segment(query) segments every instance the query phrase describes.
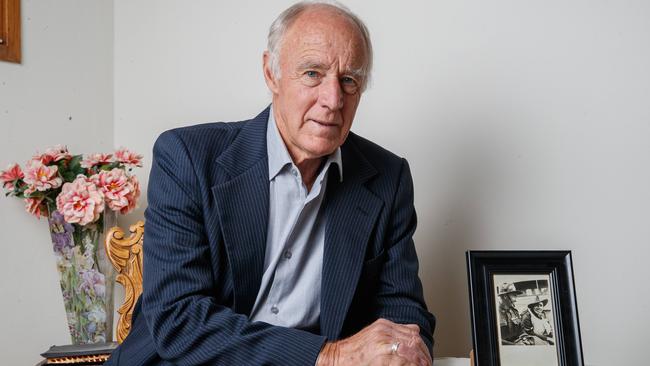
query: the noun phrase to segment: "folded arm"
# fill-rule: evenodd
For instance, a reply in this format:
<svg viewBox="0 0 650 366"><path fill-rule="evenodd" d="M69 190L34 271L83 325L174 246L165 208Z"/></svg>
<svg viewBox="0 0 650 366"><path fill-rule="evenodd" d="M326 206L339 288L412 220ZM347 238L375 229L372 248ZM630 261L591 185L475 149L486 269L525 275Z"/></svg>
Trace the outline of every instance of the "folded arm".
<svg viewBox="0 0 650 366"><path fill-rule="evenodd" d="M319 358L319 365L391 364L432 365L433 330L435 326L435 318L427 310L423 297L422 287L418 274L418 261L412 237L416 227L417 221L413 203L413 184L407 161L403 159L399 183L392 205L390 224L384 246L387 255L380 274L378 290L373 299L369 299L369 308L373 313L373 318L378 320L347 339L326 344ZM399 341L399 346L392 346Z"/></svg>

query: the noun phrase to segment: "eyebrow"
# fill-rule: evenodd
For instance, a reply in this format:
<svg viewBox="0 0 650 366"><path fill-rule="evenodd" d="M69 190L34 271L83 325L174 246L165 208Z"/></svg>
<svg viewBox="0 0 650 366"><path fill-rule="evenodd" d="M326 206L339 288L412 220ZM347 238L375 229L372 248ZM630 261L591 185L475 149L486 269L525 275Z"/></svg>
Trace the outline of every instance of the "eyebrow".
<svg viewBox="0 0 650 366"><path fill-rule="evenodd" d="M330 68L326 65L322 63L314 61L309 60L305 60L298 64L298 69L304 70L307 69L313 69L326 70Z"/></svg>
<svg viewBox="0 0 650 366"><path fill-rule="evenodd" d="M298 70L307 70L311 69L320 70L329 70L329 66L320 62L310 60L306 60L298 64ZM349 75L356 78L361 78L365 77L365 73L361 67L357 69L349 69L343 71L342 75Z"/></svg>

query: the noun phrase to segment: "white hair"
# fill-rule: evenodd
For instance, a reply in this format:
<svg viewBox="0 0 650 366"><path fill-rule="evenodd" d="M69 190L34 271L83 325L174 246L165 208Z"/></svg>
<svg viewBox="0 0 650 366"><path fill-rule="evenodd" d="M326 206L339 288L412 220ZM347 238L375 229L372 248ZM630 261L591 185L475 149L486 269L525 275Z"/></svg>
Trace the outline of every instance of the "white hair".
<svg viewBox="0 0 650 366"><path fill-rule="evenodd" d="M284 10L274 21L271 25L269 31L267 48L269 55L269 62L271 70L274 76L279 79L281 77L280 66L280 52L285 34L288 29L301 13L313 7L321 6L332 7L353 22L358 27L360 35L364 39L366 60L365 64L360 71L363 77L362 92L366 88L369 83L373 61L373 52L369 32L366 26L360 18L353 13L345 6L336 1L301 1Z"/></svg>

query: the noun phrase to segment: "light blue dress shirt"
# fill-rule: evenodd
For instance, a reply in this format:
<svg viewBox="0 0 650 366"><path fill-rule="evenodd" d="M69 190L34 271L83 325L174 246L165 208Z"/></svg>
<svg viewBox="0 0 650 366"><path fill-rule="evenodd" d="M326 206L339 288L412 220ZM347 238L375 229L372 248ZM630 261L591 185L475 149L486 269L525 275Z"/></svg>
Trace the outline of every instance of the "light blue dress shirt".
<svg viewBox="0 0 650 366"><path fill-rule="evenodd" d="M309 192L303 182L299 171L292 160L277 128L271 107L267 129L267 146L269 173L269 217L263 279L250 317L251 321L261 321L275 325L300 329L317 330L319 323L321 278L323 258L325 226L325 218L320 209L326 188L330 164L336 164L339 170L339 176L342 180L342 163L340 147L328 157Z"/></svg>

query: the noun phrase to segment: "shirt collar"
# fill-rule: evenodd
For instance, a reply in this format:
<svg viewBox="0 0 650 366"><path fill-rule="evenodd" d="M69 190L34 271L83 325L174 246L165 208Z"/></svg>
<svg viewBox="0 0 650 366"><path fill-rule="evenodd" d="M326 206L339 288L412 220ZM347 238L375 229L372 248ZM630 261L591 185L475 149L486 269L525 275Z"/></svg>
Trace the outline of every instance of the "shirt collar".
<svg viewBox="0 0 650 366"><path fill-rule="evenodd" d="M293 163L278 129L274 118L273 107L271 106L269 113L267 128L267 149L269 173L269 181L275 178L287 164L291 165ZM332 154L328 155L327 160L323 167L325 171L329 168L331 164L336 164L338 168L339 172L340 181L343 181L342 158L340 146Z"/></svg>

